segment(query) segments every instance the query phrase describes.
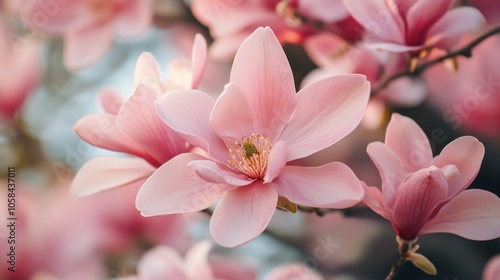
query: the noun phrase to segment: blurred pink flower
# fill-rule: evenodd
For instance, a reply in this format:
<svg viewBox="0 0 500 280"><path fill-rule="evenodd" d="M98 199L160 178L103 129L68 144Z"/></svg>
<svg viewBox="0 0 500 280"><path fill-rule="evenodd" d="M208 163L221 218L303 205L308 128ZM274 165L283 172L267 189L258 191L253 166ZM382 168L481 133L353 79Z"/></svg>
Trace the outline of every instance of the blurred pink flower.
<svg viewBox="0 0 500 280"><path fill-rule="evenodd" d="M496 255L496 256L489 260L483 272L483 280L497 280L500 275L500 255Z"/></svg>
<svg viewBox="0 0 500 280"><path fill-rule="evenodd" d="M387 128L385 144L379 142L375 142L368 145L367 152L377 167L382 178L382 193L378 188L365 186L365 196L363 200L371 209L391 222L397 235L405 240L411 240L420 235L438 232L448 232L473 240L485 240L500 237L500 199L492 193L479 189L465 190L475 178L479 170L484 153L484 147L476 138L469 136L460 137L446 146L440 154L433 158L429 142L424 133L412 119L394 113Z"/></svg>
<svg viewBox="0 0 500 280"><path fill-rule="evenodd" d="M41 46L38 42L25 38L20 37L13 32L9 30L2 18L0 21L0 60L2 63L0 66L0 121L3 119L11 119L15 113L22 105L28 95L37 85L41 75Z"/></svg>
<svg viewBox="0 0 500 280"><path fill-rule="evenodd" d="M258 26L270 26L274 31L280 43L301 43L307 36L317 33L316 29L309 25L295 22L285 15L278 12L277 7L287 1L274 0L228 1L194 0L191 5L192 11L196 18L210 29L210 34L215 40L210 49L211 56L221 59L231 59L239 46ZM294 0L288 3L288 9L295 10L299 13L310 18L330 25L339 24L336 31L352 38L355 30L363 30L358 24L349 18L349 15L341 0L314 1Z"/></svg>
<svg viewBox="0 0 500 280"><path fill-rule="evenodd" d="M21 16L25 23L35 32L41 32L53 35L64 35L64 47L63 60L66 67L70 70L78 70L92 66L100 60L112 46L113 38L134 39L145 33L151 22L153 15L151 0L83 0L61 1L29 0L21 9Z"/></svg>
<svg viewBox="0 0 500 280"><path fill-rule="evenodd" d="M281 266L272 271L265 279L268 280L292 280L290 279L297 280L323 280L324 278L317 273L313 271L306 266L298 263L290 264Z"/></svg>
<svg viewBox="0 0 500 280"><path fill-rule="evenodd" d="M362 74L366 76L368 81L375 85L385 77L393 75L406 69L406 56L398 53L387 54L379 52L375 50L353 46L346 41L335 34L325 33L321 33L316 35L309 37L304 44L304 48L309 56L318 67L309 73L304 79L302 85L333 75L353 73ZM372 102L382 102L404 106L415 106L422 102L426 96L426 89L420 80L403 77L393 82L369 101Z"/></svg>
<svg viewBox="0 0 500 280"><path fill-rule="evenodd" d="M367 30L367 34L372 41L368 43L373 47L393 52L417 52L427 48L434 47L442 49L449 49L456 47L463 35L479 30L485 24L485 19L478 10L472 7L460 7L449 10L454 0L435 1L431 0L418 0L414 1L402 0L366 0L354 1L344 0L344 4L354 18Z"/></svg>
<svg viewBox="0 0 500 280"><path fill-rule="evenodd" d="M160 119L154 108L155 99L171 89L172 84L161 80L158 66L153 56L148 53L143 53L138 60L135 72L135 93L123 104L119 94L112 90L108 89L103 90L100 95L105 113L86 116L79 120L75 125L74 130L85 141L95 146L114 151L127 153L136 156L127 158L111 157L103 156L92 159L85 164L76 175L71 186L72 192L78 195L87 195L112 188L129 185L140 185L161 165L177 155L189 151L186 141ZM200 34L195 40L193 48L191 75L184 75L182 81L175 86L197 87L205 66L206 58L206 42Z"/></svg>
<svg viewBox="0 0 500 280"><path fill-rule="evenodd" d="M211 265L208 260L208 255L211 245L209 241L202 241L190 249L187 253L183 261L181 257L174 249L166 246L156 246L145 253L140 260L137 266L137 276L129 276L121 280L162 280L166 279L185 280L214 280L218 279L231 280L251 280L255 279L254 274L248 271L235 270L232 274L217 275L213 270Z"/></svg>
<svg viewBox="0 0 500 280"><path fill-rule="evenodd" d="M265 229L277 205L283 202L285 198L294 203L315 207L344 208L356 204L363 195L362 188L352 170L343 163L335 162L317 167L288 166L287 162L310 155L335 143L353 130L362 118L369 96L369 84L362 75L349 75L330 77L311 84L296 93L292 73L286 57L277 39L270 28L259 28L239 47L232 69L230 82L217 101L203 92L192 90L178 90L162 96L156 105L161 118L173 129L180 133L189 143L204 150L208 157L190 153L179 155L159 168L146 182L139 192L136 203L139 210L146 216L199 211L210 206L222 198L213 214L210 227L216 242L227 247L238 246L255 238Z"/></svg>

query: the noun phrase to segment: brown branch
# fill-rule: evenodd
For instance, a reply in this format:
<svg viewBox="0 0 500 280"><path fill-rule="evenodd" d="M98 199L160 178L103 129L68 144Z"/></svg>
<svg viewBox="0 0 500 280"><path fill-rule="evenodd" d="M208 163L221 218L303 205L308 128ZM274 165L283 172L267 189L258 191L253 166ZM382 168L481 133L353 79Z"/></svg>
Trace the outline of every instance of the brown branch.
<svg viewBox="0 0 500 280"><path fill-rule="evenodd" d="M430 67L434 65L442 62L448 59L451 59L459 56L470 57L472 56L472 50L478 45L488 38L496 34L500 33L500 26L498 26L478 37L467 45L455 51L454 51L430 61L424 63L418 66L412 71L408 70L401 72L389 77L381 82L372 92L372 96L376 95L379 92L388 86L389 84L398 79L406 76L409 77L414 77L418 76Z"/></svg>
<svg viewBox="0 0 500 280"><path fill-rule="evenodd" d="M391 270L385 280L392 280L406 261L412 249L412 245L416 242L416 239L410 241L402 240L398 235L396 239L399 245L398 249L400 256L397 262L392 266Z"/></svg>

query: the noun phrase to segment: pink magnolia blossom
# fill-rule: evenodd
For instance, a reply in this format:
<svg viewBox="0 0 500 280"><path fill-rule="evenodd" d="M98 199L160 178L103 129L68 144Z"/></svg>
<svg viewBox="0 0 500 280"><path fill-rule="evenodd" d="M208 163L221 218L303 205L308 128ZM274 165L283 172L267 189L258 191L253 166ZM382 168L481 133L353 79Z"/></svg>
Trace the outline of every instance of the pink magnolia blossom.
<svg viewBox="0 0 500 280"><path fill-rule="evenodd" d="M2 18L0 21L0 61L2 61L0 68L0 121L3 119L11 119L17 110L21 107L29 93L37 85L41 75L41 46L35 41L25 38L18 37L15 33L9 30Z"/></svg>
<svg viewBox="0 0 500 280"><path fill-rule="evenodd" d="M500 199L492 193L480 189L465 190L475 178L479 170L484 153L484 147L476 138L469 136L460 137L447 145L439 155L433 158L429 142L424 133L412 119L394 113L387 128L385 143L375 142L368 145L367 152L377 167L382 177L382 193L378 188L365 186L365 195L364 202L374 211L391 222L397 235L405 240L412 240L420 235L438 232L452 233L473 240L485 240L500 237Z"/></svg>
<svg viewBox="0 0 500 280"><path fill-rule="evenodd" d="M497 280L500 275L500 255L497 255L488 261L488 262L483 272L483 280Z"/></svg>
<svg viewBox="0 0 500 280"><path fill-rule="evenodd" d="M240 44L259 26L270 26L274 31L280 43L300 43L310 35L318 32L312 26L288 22L286 16L277 12L277 5L283 4L276 0L269 1L265 0L237 1L227 0L220 1L203 0L194 0L191 5L192 11L196 18L210 29L211 35L215 40L210 49L210 54L214 57L222 59L229 59L233 57ZM338 33L344 30L353 31L362 29L353 20L349 20L349 15L341 0L329 0L313 1L295 0L288 3L290 8L309 18L329 24L339 23ZM350 32L344 32L346 36L351 36Z"/></svg>
<svg viewBox="0 0 500 280"><path fill-rule="evenodd" d="M21 8L22 18L29 27L36 32L41 32L53 35L62 35L64 39L64 45L63 60L66 67L70 70L77 70L91 66L98 62L112 46L113 38L134 39L145 33L152 20L152 5L150 0L83 0L61 1L30 0Z"/></svg>
<svg viewBox="0 0 500 280"><path fill-rule="evenodd" d="M186 141L164 123L155 112L154 103L156 99L174 86L166 81L161 80L157 64L152 55L144 52L138 59L135 75L135 93L123 104L119 94L109 89L102 90L100 97L105 113L86 116L78 121L74 128L75 132L88 143L101 148L133 155L134 157L123 158L104 156L91 159L79 170L72 183L71 188L72 192L78 195L86 195L121 186L132 185L140 185L160 166L177 155L189 151ZM176 83L175 86L197 87L204 69L206 60L206 42L200 34L196 37L193 49L191 77L184 75L181 83Z"/></svg>
<svg viewBox="0 0 500 280"><path fill-rule="evenodd" d="M290 264L281 266L272 271L265 279L268 280L291 280L289 279L298 280L321 280L325 279L317 273L313 271L306 266L298 263Z"/></svg>
<svg viewBox="0 0 500 280"><path fill-rule="evenodd" d="M137 275L124 278L121 280L162 280L166 279L185 280L214 280L218 279L233 280L251 280L255 279L254 273L249 270L235 270L228 274L218 275L213 269L212 265L208 260L208 255L211 245L209 241L202 241L190 249L187 253L184 260L181 257L174 249L166 246L156 246L145 253L140 260L137 266Z"/></svg>
<svg viewBox="0 0 500 280"><path fill-rule="evenodd" d="M485 19L478 10L472 7L460 7L449 10L454 0L444 0L440 1L428 0L364 0L356 1L344 0L344 4L354 18L366 29L371 40L370 45L374 47L394 52L420 51L426 48L434 47L442 49L449 49L456 47L463 35L476 31L484 25Z"/></svg>
<svg viewBox="0 0 500 280"><path fill-rule="evenodd" d="M290 166L287 162L310 155L335 143L353 130L362 118L369 96L369 84L362 75L349 75L330 77L311 84L296 93L292 73L286 57L277 39L270 28L258 28L239 48L232 68L230 82L217 100L202 92L194 90L176 90L162 96L156 104L159 115L170 127L178 132L191 144L205 151L207 156L191 153L179 155L163 165L148 179L139 192L136 203L139 210L146 216L190 212L205 209L221 199L212 216L210 227L214 239L223 246L234 247L256 238L266 227L277 205L282 206L287 202L315 207L344 208L356 204L364 193L352 170L342 163L336 162L317 167Z"/></svg>

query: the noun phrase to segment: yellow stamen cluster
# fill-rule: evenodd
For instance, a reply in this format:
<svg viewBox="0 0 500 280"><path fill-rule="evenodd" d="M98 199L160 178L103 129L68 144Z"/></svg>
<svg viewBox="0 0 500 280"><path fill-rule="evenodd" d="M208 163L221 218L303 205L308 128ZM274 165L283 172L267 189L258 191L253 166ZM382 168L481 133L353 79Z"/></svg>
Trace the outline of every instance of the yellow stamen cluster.
<svg viewBox="0 0 500 280"><path fill-rule="evenodd" d="M271 149L271 144L269 138L257 134L253 134L248 137L242 137L241 143L235 141L234 149L229 147L229 152L231 157L228 161L229 164L237 170L245 174L251 178L258 179L263 179L265 174Z"/></svg>

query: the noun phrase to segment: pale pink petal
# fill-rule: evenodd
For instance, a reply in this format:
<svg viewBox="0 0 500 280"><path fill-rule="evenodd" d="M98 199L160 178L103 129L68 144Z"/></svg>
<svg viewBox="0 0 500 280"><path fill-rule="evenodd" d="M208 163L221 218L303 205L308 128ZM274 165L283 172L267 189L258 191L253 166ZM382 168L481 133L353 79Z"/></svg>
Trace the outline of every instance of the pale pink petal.
<svg viewBox="0 0 500 280"><path fill-rule="evenodd" d="M430 0L420 0L415 2L408 11L406 17L407 28L406 41L408 45L422 44L425 35L430 27L444 15L448 10L453 1L451 0L444 0L440 1Z"/></svg>
<svg viewBox="0 0 500 280"><path fill-rule="evenodd" d="M216 242L225 247L236 247L252 240L262 233L267 226L273 214L277 204L278 195L272 183L264 184L260 181L257 181L252 184L247 186L239 187L226 193L224 197L216 208L213 214L210 225L210 230Z"/></svg>
<svg viewBox="0 0 500 280"><path fill-rule="evenodd" d="M159 163L158 166L179 154L187 151L185 141L174 131L167 126L159 117L155 110L154 106L156 98L156 94L152 88L141 84L135 91L133 95L124 104L118 113L116 125L120 130L142 146L148 153L151 156Z"/></svg>
<svg viewBox="0 0 500 280"><path fill-rule="evenodd" d="M381 0L357 0L359 1L344 0L344 5L353 17L369 32L375 36L389 42L404 44L404 31L405 29L403 20L400 15L396 11L386 4L387 1Z"/></svg>
<svg viewBox="0 0 500 280"><path fill-rule="evenodd" d="M379 92L378 96L379 96L388 102L394 104L401 106L407 106L411 107L416 106L423 102L427 96L428 89L426 83L420 79L416 78L417 79L412 78L404 77L399 79L398 79L388 85L383 91Z"/></svg>
<svg viewBox="0 0 500 280"><path fill-rule="evenodd" d="M189 162L196 160L207 160L198 154L186 153L178 156L169 161L156 170L143 185L139 191L136 200L136 207L145 216L153 216L166 214L185 213L193 212L205 209L213 204L222 197L224 193L233 188L232 186L221 184L216 184L205 181L197 175L194 169L188 166Z"/></svg>
<svg viewBox="0 0 500 280"><path fill-rule="evenodd" d="M210 260L210 263L215 279L234 280L253 280L257 279L256 273L252 267L248 264L237 258L229 258L213 256Z"/></svg>
<svg viewBox="0 0 500 280"><path fill-rule="evenodd" d="M309 84L297 93L297 106L291 117L280 138L286 142L288 151L287 156L288 161L299 158L305 157L320 150L328 147L344 137L352 131L359 124L365 111L369 97L370 91L370 84L363 75L351 74L353 75L342 75L334 76L321 80Z"/></svg>
<svg viewBox="0 0 500 280"><path fill-rule="evenodd" d="M430 28L427 34L428 41L433 41L433 38L438 38L441 40L434 45L439 48L446 49L456 48L461 38L468 33L474 32L478 30L486 24L486 21L482 14L476 9L472 7L459 7L453 9L448 12Z"/></svg>
<svg viewBox="0 0 500 280"><path fill-rule="evenodd" d="M80 169L72 181L70 188L71 192L75 195L82 196L90 195L99 192L117 187L137 185L141 185L156 169L143 159L133 157L129 158L103 157L94 158L85 163Z"/></svg>
<svg viewBox="0 0 500 280"><path fill-rule="evenodd" d="M212 280L214 279L212 270L208 261L208 255L212 245L209 241L202 241L190 249L187 253L185 257L184 267L184 271L186 272L190 279L195 280Z"/></svg>
<svg viewBox="0 0 500 280"><path fill-rule="evenodd" d="M194 39L191 58L192 82L191 86L192 90L197 88L205 70L206 65L207 61L207 43L204 37L200 34L196 34Z"/></svg>
<svg viewBox="0 0 500 280"><path fill-rule="evenodd" d="M415 121L410 118L394 113L391 118L386 131L386 136L385 143L401 160L407 171L415 171L424 168L429 167L433 158L432 152L428 138Z"/></svg>
<svg viewBox="0 0 500 280"><path fill-rule="evenodd" d="M121 95L116 91L110 88L103 88L99 93L99 98L102 106L105 112L112 115L117 115L119 111L123 104L123 101Z"/></svg>
<svg viewBox="0 0 500 280"><path fill-rule="evenodd" d="M295 89L292 71L281 45L270 28L259 28L242 43L235 57L231 72L230 81L238 86L247 97L250 109L254 115L254 121L256 132L257 133L270 138L273 143L279 136L287 122L295 107Z"/></svg>
<svg viewBox="0 0 500 280"><path fill-rule="evenodd" d="M392 220L392 214L384 205L384 203L382 193L378 188L374 187L367 186L364 182L362 182L363 188L364 186L365 194L363 200L363 201L368 207L381 216L388 220Z"/></svg>
<svg viewBox="0 0 500 280"><path fill-rule="evenodd" d="M468 187L478 174L484 154L484 145L475 138L471 136L465 136L457 139L448 144L442 151L440 155L436 156L432 163L435 166L441 168L451 164L457 167L460 175L449 187L447 199L450 199Z"/></svg>
<svg viewBox="0 0 500 280"><path fill-rule="evenodd" d="M157 161L148 154L143 148L143 147L129 137L121 131L120 131L116 125L116 116L109 114L96 114L92 115L88 115L80 119L75 125L73 129L78 136L88 143L97 147L109 150L114 151L132 154L145 159L153 165L157 165Z"/></svg>
<svg viewBox="0 0 500 280"><path fill-rule="evenodd" d="M285 197L291 201L298 204L311 207L342 208L350 207L361 201L364 195L364 190L359 180L350 168L345 164L338 162L333 162L322 166L314 167L286 166L282 171L279 177L274 181L279 195Z"/></svg>
<svg viewBox="0 0 500 280"><path fill-rule="evenodd" d="M483 272L483 276L482 280L496 280L498 276L499 274L500 276L500 255L496 255L496 256L490 259L485 267Z"/></svg>
<svg viewBox="0 0 500 280"><path fill-rule="evenodd" d="M500 200L495 194L482 190L466 190L458 195L441 208L437 215L424 226L419 234L424 234L442 232L451 233L473 240L486 240L500 238Z"/></svg>
<svg viewBox="0 0 500 280"><path fill-rule="evenodd" d="M131 38L135 38L141 35L145 34L148 28L151 24L153 19L153 4L151 0L133 0L127 2L122 8L119 12L114 20L115 30L115 34L120 37L128 39Z"/></svg>
<svg viewBox="0 0 500 280"><path fill-rule="evenodd" d="M318 20L328 23L333 23L344 19L349 16L349 14L344 5L342 0L318 0L313 2L306 0L298 0L298 10L302 15Z"/></svg>
<svg viewBox="0 0 500 280"><path fill-rule="evenodd" d="M162 280L167 279L190 280L184 270L182 260L179 254L174 250L166 246L157 246L146 252L142 257L137 266L138 276L143 280Z"/></svg>
<svg viewBox="0 0 500 280"><path fill-rule="evenodd" d="M104 57L104 56L112 46L112 23L107 24L85 27L81 29L66 33L64 37L64 42L63 61L66 68L72 71L78 70L89 67L95 64Z"/></svg>
<svg viewBox="0 0 500 280"><path fill-rule="evenodd" d="M267 183L272 181L279 176L282 170L285 166L287 162L286 157L286 143L281 140L273 144L269 158L266 173L263 179Z"/></svg>
<svg viewBox="0 0 500 280"><path fill-rule="evenodd" d="M155 92L158 96L165 91L162 81L160 77L160 70L158 65L154 57L151 53L147 52L143 52L139 57L136 64L134 75L134 89L136 89L139 85L143 84L153 88Z"/></svg>
<svg viewBox="0 0 500 280"><path fill-rule="evenodd" d="M224 91L217 100L210 116L210 124L213 130L219 137L225 141L226 145L230 147L234 146L235 141L241 142L242 137L247 137L257 132L254 125L254 117L250 108L247 98L237 85L230 83L225 86Z"/></svg>
<svg viewBox="0 0 500 280"><path fill-rule="evenodd" d="M226 61L230 60L234 57L236 52L238 48L242 43L251 33L242 32L244 33L229 36L225 37L220 37L210 45L209 52L209 56L216 60Z"/></svg>
<svg viewBox="0 0 500 280"><path fill-rule="evenodd" d="M297 264L288 264L277 268L270 273L265 279L268 280L323 280L323 278L317 273L311 270L303 264Z"/></svg>
<svg viewBox="0 0 500 280"><path fill-rule="evenodd" d="M313 61L316 65L321 66L326 66L331 64L334 59L336 53L341 53L347 46L346 41L342 38L334 34L324 32L312 36L308 38L304 43L304 48L308 55Z"/></svg>
<svg viewBox="0 0 500 280"><path fill-rule="evenodd" d="M189 143L206 151L212 156L216 158L220 158L223 163L229 158L229 153L226 147L220 138L216 135L212 129L209 121L210 115L215 104L215 100L207 94L200 91L188 89L171 90L166 94L162 95L155 104L156 109L161 119L170 127L181 135Z"/></svg>
<svg viewBox="0 0 500 280"><path fill-rule="evenodd" d="M405 171L401 161L394 152L381 142L372 142L367 147L367 152L371 159L373 161L379 172L382 180L382 187L383 199L385 207L392 210L396 197L397 189L404 180L408 172Z"/></svg>
<svg viewBox="0 0 500 280"><path fill-rule="evenodd" d="M197 175L208 182L220 184L227 184L235 186L243 186L251 184L254 181L243 174L238 174L223 165L210 160L193 160L187 165L192 168L193 168Z"/></svg>
<svg viewBox="0 0 500 280"><path fill-rule="evenodd" d="M393 210L393 219L391 220L398 236L406 240L412 240L417 237L420 230L426 223L433 212L439 204L445 200L448 191L448 187L445 176L441 170L434 167L435 168L421 169L413 174L398 188L397 195Z"/></svg>

